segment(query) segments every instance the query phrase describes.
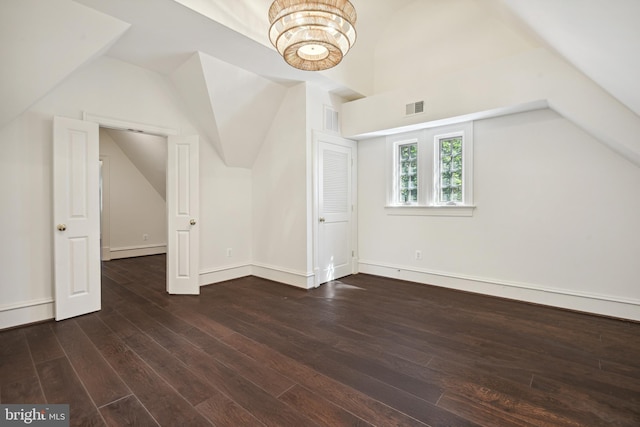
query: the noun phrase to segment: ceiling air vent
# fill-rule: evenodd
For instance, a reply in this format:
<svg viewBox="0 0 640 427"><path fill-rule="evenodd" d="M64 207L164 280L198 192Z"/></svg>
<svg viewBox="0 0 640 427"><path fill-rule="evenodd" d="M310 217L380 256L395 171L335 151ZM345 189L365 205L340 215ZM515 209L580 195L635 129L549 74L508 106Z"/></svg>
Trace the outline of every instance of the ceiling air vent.
<svg viewBox="0 0 640 427"><path fill-rule="evenodd" d="M419 101L412 103L406 104L406 116L422 113L424 112L424 101Z"/></svg>

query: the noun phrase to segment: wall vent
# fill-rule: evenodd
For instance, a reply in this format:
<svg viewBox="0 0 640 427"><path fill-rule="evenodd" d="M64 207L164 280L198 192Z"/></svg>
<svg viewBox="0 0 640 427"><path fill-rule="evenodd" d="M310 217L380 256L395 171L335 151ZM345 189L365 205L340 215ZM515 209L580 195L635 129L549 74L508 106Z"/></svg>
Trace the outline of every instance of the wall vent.
<svg viewBox="0 0 640 427"><path fill-rule="evenodd" d="M324 130L337 133L340 131L339 116L338 112L329 106L324 106Z"/></svg>
<svg viewBox="0 0 640 427"><path fill-rule="evenodd" d="M406 116L422 113L424 112L424 101L419 101L412 103L406 104Z"/></svg>

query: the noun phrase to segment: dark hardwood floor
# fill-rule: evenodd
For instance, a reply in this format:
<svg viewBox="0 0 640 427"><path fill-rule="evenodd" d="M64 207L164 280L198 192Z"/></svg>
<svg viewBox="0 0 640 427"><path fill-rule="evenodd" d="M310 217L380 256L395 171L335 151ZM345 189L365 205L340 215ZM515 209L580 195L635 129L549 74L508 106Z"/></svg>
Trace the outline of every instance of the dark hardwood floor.
<svg viewBox="0 0 640 427"><path fill-rule="evenodd" d="M547 308L360 274L306 291L251 277L204 287L200 296L168 296L164 291L165 256L154 256L105 262L103 266L103 311L66 321L46 323L0 332L0 403L70 403L71 425L256 426L353 426L640 426L640 324Z"/></svg>

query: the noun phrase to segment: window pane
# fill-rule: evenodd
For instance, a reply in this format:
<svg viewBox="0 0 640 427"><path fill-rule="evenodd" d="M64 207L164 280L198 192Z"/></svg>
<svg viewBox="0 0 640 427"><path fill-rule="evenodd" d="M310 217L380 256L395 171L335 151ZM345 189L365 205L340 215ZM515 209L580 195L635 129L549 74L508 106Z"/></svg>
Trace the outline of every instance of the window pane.
<svg viewBox="0 0 640 427"><path fill-rule="evenodd" d="M439 176L436 177L439 190L437 203L447 203L449 202L462 203L462 172L463 168L462 149L462 136L447 138L439 140Z"/></svg>
<svg viewBox="0 0 640 427"><path fill-rule="evenodd" d="M398 163L397 167L398 173L398 192L399 198L398 203L411 204L417 203L418 199L418 184L417 161L417 143L407 144L398 146Z"/></svg>

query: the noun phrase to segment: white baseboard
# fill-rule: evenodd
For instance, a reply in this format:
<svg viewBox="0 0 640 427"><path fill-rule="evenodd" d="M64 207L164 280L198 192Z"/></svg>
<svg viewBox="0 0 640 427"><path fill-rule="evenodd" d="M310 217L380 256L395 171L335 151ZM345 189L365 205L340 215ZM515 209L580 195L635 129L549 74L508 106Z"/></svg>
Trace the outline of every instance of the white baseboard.
<svg viewBox="0 0 640 427"><path fill-rule="evenodd" d="M561 308L625 319L640 321L640 300L555 288L523 283L507 282L491 279L458 275L441 272L424 270L411 267L385 264L372 261L359 260L359 272L364 273L453 289L510 299Z"/></svg>
<svg viewBox="0 0 640 427"><path fill-rule="evenodd" d="M385 264L360 259L358 266L359 272L385 277L505 298L624 319L640 321L640 300L628 299L605 295L519 283L501 281L418 269L411 267ZM202 286L252 275L304 289L314 288L315 275L311 273L298 272L267 265L243 264L202 271L198 282ZM24 302L17 304L0 306L0 330L26 324L54 319L54 302L52 298Z"/></svg>
<svg viewBox="0 0 640 427"><path fill-rule="evenodd" d="M17 304L0 306L0 330L18 326L52 319L55 317L54 308L54 302L51 297L46 299L29 301Z"/></svg>
<svg viewBox="0 0 640 427"><path fill-rule="evenodd" d="M103 260L107 257L110 259L116 259L152 255L162 254L167 253L166 244L156 244L152 245L147 245L127 247L114 248L110 248L107 256L107 252L103 252Z"/></svg>
<svg viewBox="0 0 640 427"><path fill-rule="evenodd" d="M204 286L248 276L252 275L252 266L249 264L241 264L243 265L228 266L201 271L199 277L199 285Z"/></svg>
<svg viewBox="0 0 640 427"><path fill-rule="evenodd" d="M261 264L252 264L252 274L258 277L278 282L303 289L310 289L315 287L315 276L313 273L293 271L294 270L288 270L278 267Z"/></svg>

